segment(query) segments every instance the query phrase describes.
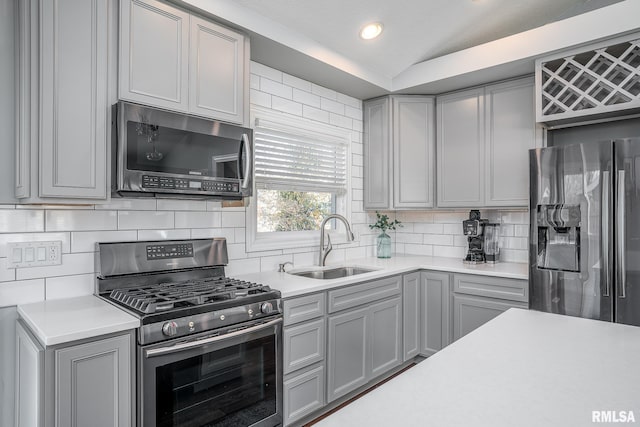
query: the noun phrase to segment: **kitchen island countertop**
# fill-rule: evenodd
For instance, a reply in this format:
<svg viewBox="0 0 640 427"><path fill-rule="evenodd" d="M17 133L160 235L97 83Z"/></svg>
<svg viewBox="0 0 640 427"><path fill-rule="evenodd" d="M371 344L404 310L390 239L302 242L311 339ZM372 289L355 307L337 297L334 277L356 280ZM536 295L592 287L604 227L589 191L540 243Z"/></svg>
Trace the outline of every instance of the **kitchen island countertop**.
<svg viewBox="0 0 640 427"><path fill-rule="evenodd" d="M274 289L281 291L283 299L326 290L342 286L423 269L427 270L517 279L528 280L528 265L524 263L517 263L505 262L493 264L484 264L472 265L464 264L461 259L441 257L405 255L395 255L391 258L383 259L372 257L354 259L343 263L325 266L326 269L346 265L375 269L371 272L337 279L324 280L302 277L287 273L271 271L233 276L239 279L271 286ZM289 268L290 272L311 269L318 269L318 266L301 267Z"/></svg>
<svg viewBox="0 0 640 427"><path fill-rule="evenodd" d="M629 411L640 424L640 327L512 308L434 355L319 422L316 427L351 426L413 426L454 427L459 426L524 427L555 426L562 427L591 425L595 419L630 419Z"/></svg>

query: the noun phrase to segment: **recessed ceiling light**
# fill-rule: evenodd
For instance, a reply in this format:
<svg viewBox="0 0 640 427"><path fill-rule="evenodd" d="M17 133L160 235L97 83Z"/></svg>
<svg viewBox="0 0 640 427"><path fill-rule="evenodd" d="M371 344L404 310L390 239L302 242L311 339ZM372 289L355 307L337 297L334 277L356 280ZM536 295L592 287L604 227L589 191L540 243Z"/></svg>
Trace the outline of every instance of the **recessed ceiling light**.
<svg viewBox="0 0 640 427"><path fill-rule="evenodd" d="M381 23L377 22L375 23L371 23L364 26L360 31L360 38L367 40L372 39L377 37L381 34L383 27Z"/></svg>

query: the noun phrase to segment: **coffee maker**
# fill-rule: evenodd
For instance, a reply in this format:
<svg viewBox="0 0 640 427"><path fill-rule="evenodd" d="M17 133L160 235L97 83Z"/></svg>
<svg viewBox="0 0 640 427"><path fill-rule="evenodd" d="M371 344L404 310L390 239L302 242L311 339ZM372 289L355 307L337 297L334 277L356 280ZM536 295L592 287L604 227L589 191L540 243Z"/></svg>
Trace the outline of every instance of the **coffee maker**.
<svg viewBox="0 0 640 427"><path fill-rule="evenodd" d="M467 236L468 244L468 249L466 257L462 260L465 264L477 264L486 262L486 257L484 249L484 232L485 226L490 222L486 219L482 219L479 210L471 210L469 214L469 219L463 221L463 234Z"/></svg>

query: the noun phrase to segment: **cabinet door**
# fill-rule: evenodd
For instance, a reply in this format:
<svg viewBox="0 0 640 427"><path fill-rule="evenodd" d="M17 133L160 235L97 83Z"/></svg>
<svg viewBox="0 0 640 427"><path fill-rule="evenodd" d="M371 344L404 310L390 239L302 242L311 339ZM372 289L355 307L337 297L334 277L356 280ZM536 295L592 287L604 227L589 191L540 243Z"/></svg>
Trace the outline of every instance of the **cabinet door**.
<svg viewBox="0 0 640 427"><path fill-rule="evenodd" d="M420 351L420 272L409 274L403 276L403 355L404 361L411 359L417 355Z"/></svg>
<svg viewBox="0 0 640 427"><path fill-rule="evenodd" d="M325 356L325 320L323 318L315 321L289 327L285 327L283 335L283 345L284 373L286 374L301 368L323 360Z"/></svg>
<svg viewBox="0 0 640 427"><path fill-rule="evenodd" d="M195 16L191 16L189 87L189 112L195 114L242 124L244 107L244 51L245 43L243 35L220 26Z"/></svg>
<svg viewBox="0 0 640 427"><path fill-rule="evenodd" d="M508 309L514 307L527 309L528 305L524 303L505 301L479 297L454 294L453 299L454 322L453 320L454 335L453 337L454 341L460 338L489 321Z"/></svg>
<svg viewBox="0 0 640 427"><path fill-rule="evenodd" d="M371 374L368 379L372 379L385 373L392 368L401 364L403 360L402 351L402 316L401 312L402 302L400 297L399 297L370 306L370 342Z"/></svg>
<svg viewBox="0 0 640 427"><path fill-rule="evenodd" d="M420 353L426 356L430 356L443 348L449 344L451 335L450 326L450 275L446 273L421 272L421 331L422 329L421 349Z"/></svg>
<svg viewBox="0 0 640 427"><path fill-rule="evenodd" d="M107 127L109 107L107 103L107 65L109 29L108 2L96 0L62 0L58 1L41 1L40 22L41 28L40 43L41 100L40 113L39 196L99 199L107 198Z"/></svg>
<svg viewBox="0 0 640 427"><path fill-rule="evenodd" d="M369 378L367 374L370 370L367 365L368 359L367 339L368 327L368 309L367 307L328 317L328 354L327 359L328 381L328 403L365 384Z"/></svg>
<svg viewBox="0 0 640 427"><path fill-rule="evenodd" d="M22 325L19 320L16 324L16 367L15 396L16 400L15 427L37 427L44 426L44 350Z"/></svg>
<svg viewBox="0 0 640 427"><path fill-rule="evenodd" d="M120 99L127 100L176 111L187 112L188 108L189 32L189 18L188 14L165 3L153 0L122 0L120 4L120 36L119 95Z"/></svg>
<svg viewBox="0 0 640 427"><path fill-rule="evenodd" d="M131 426L133 409L131 392L133 373L131 365L131 335L124 335L61 349L54 351L56 384L55 389L56 396L55 403L56 425L69 426L90 426L94 427Z"/></svg>
<svg viewBox="0 0 640 427"><path fill-rule="evenodd" d="M426 208L434 206L433 190L435 173L435 150L434 139L435 135L434 120L434 107L433 98L425 97L393 97L393 104L393 200L394 208Z"/></svg>
<svg viewBox="0 0 640 427"><path fill-rule="evenodd" d="M324 379L325 373L323 365L318 365L296 373L284 379L284 425L288 425L301 418L324 406L324 401L325 383Z"/></svg>
<svg viewBox="0 0 640 427"><path fill-rule="evenodd" d="M529 163L528 150L536 147L536 130L534 108L534 83L533 78L528 78L485 87L486 105L486 120L485 124L486 134L486 206L528 206L529 190Z"/></svg>
<svg viewBox="0 0 640 427"><path fill-rule="evenodd" d="M440 207L482 207L484 202L484 88L478 88L437 98L437 204Z"/></svg>
<svg viewBox="0 0 640 427"><path fill-rule="evenodd" d="M391 208L390 185L391 154L390 143L390 99L386 97L364 103L364 168L363 172L364 180L364 209L387 209Z"/></svg>

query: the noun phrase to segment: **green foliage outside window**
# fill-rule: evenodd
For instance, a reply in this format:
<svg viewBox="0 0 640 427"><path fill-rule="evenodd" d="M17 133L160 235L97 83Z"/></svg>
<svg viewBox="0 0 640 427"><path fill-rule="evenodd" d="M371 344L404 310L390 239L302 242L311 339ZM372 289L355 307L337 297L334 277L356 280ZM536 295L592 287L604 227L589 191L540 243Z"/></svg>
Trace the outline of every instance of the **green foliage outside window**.
<svg viewBox="0 0 640 427"><path fill-rule="evenodd" d="M257 201L258 223L258 232L318 230L323 218L335 211L334 195L330 193L267 190L259 189Z"/></svg>

